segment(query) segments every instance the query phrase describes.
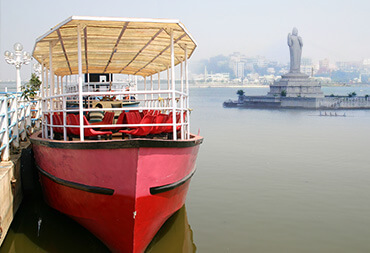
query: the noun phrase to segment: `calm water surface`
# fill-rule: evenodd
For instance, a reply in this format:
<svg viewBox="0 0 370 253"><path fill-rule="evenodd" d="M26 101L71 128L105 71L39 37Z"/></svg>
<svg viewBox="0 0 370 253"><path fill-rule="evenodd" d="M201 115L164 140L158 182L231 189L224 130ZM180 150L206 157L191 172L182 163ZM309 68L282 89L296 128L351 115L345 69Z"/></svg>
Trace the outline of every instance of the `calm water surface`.
<svg viewBox="0 0 370 253"><path fill-rule="evenodd" d="M193 178L185 207L167 222L149 248L148 252L331 252L370 252L370 156L368 150L370 146L370 111L346 111L346 117L319 117L317 111L273 110L222 108L222 102L230 98L236 99L236 88L205 88L191 90L193 110L191 123L193 132L198 132L205 137L197 160L197 172ZM23 204L0 252L109 252L106 248L84 228L38 201L28 201ZM370 87L352 88L323 88L325 94L347 94L354 91L359 95L370 94ZM267 93L268 88L245 89L247 94L262 95Z"/></svg>
<svg viewBox="0 0 370 253"><path fill-rule="evenodd" d="M198 158L198 171L193 180L187 204L190 224L194 232L194 240L200 252L370 252L370 158L369 154L370 140L370 111L346 111L347 117L319 117L319 112L313 111L241 109L231 108L223 108L219 105L227 98L234 98L237 89L200 89L193 92L193 103L194 109L192 125L194 130L199 128L205 139ZM370 88L322 88L326 94L347 94L355 90L358 95L370 94ZM268 89L245 89L247 94L266 94Z"/></svg>

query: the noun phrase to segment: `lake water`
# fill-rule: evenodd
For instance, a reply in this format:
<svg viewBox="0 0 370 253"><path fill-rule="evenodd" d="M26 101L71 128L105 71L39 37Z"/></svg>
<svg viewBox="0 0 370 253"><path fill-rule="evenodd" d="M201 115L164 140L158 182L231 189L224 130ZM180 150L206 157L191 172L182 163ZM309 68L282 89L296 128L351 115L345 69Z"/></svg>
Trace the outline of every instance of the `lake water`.
<svg viewBox="0 0 370 253"><path fill-rule="evenodd" d="M196 173L192 180L185 207L167 222L147 252L312 252L370 252L370 110L340 111L336 114L346 113L346 117L320 117L317 111L301 110L274 110L223 108L221 103L229 98L236 99L237 88L193 88L192 92L192 131L205 137L198 156ZM104 246L86 230L63 215L49 208L41 201L32 199L23 203L0 252L109 252ZM345 95L354 91L359 95L370 94L370 87L324 88L324 93ZM243 88L250 96L267 94L268 88Z"/></svg>

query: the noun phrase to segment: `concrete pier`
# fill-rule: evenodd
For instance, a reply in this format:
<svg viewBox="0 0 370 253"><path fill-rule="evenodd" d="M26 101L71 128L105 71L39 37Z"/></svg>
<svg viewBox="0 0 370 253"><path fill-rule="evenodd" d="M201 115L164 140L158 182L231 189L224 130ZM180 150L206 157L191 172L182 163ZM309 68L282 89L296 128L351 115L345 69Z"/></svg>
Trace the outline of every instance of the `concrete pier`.
<svg viewBox="0 0 370 253"><path fill-rule="evenodd" d="M22 201L23 195L22 191L21 174L21 157L22 151L17 154L12 154L9 161L4 161L0 162L0 246L1 246L18 209ZM30 144L29 142L25 142L21 144L20 150L24 149L29 148Z"/></svg>
<svg viewBox="0 0 370 253"><path fill-rule="evenodd" d="M244 96L239 96L238 100L232 101L234 100L225 101L223 104L224 107L254 108L265 108L288 109L300 109L323 110L340 110L363 109L370 109L370 98L368 97L354 96L356 97L336 96L326 96L322 98L306 97L286 97L278 96L274 97L270 96L246 96L242 95Z"/></svg>

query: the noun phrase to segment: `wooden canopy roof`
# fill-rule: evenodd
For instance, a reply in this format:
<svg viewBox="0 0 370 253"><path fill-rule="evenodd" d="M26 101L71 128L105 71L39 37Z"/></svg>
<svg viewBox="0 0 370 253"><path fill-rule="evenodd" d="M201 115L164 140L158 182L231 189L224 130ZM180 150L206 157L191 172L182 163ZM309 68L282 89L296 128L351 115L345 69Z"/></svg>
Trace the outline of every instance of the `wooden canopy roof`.
<svg viewBox="0 0 370 253"><path fill-rule="evenodd" d="M173 32L175 63L176 65L185 60L185 51L188 58L192 55L196 47L196 43L183 24L177 20L159 19L120 18L100 17L89 17L73 16L59 24L42 36L37 39L33 51L33 57L39 62L44 64L48 68L52 67L55 75L61 76L78 74L78 28L81 36L82 70L83 73L118 73L144 76L149 76L167 69L171 64L171 31ZM50 65L50 55L52 59L52 63Z"/></svg>

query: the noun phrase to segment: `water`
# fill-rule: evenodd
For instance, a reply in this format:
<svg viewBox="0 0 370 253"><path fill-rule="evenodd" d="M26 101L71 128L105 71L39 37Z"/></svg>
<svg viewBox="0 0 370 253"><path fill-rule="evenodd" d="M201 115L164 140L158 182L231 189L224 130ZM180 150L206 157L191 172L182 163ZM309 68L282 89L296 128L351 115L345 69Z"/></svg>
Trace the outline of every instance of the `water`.
<svg viewBox="0 0 370 253"><path fill-rule="evenodd" d="M6 89L9 92L15 92L16 90L16 84L15 82L7 81L2 81L4 82L0 82L0 92L5 92ZM22 82L22 86L24 83L25 82Z"/></svg>
<svg viewBox="0 0 370 253"><path fill-rule="evenodd" d="M370 252L370 158L368 150L370 143L370 111L356 110L346 112L347 117L319 117L317 111L273 110L222 108L222 102L230 98L236 99L236 88L205 88L192 90L192 131L204 136L205 140L201 147L197 163L197 171L192 180L185 208L176 214L163 228L147 252L326 252ZM30 201L23 204L0 253L11 252L109 252L106 248L86 230L66 217L43 204ZM345 95L354 91L359 95L370 94L370 87L325 88L323 92ZM248 95L262 95L267 93L268 88L244 89Z"/></svg>
<svg viewBox="0 0 370 253"><path fill-rule="evenodd" d="M205 140L198 158L198 170L193 180L187 204L190 224L194 232L194 240L200 252L370 252L370 220L370 159L368 152L370 141L370 111L346 111L347 117L319 117L319 112L311 111L221 108L221 103L228 98L233 98L238 89L201 89L193 92L193 129L199 129ZM325 93L345 94L354 91L359 95L370 94L370 88L324 88ZM266 94L268 89L244 89L248 95Z"/></svg>

